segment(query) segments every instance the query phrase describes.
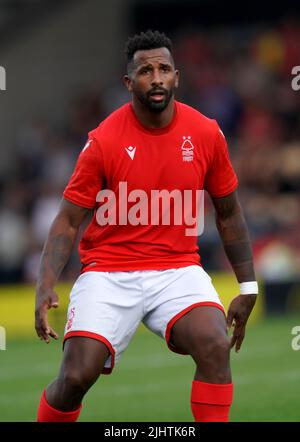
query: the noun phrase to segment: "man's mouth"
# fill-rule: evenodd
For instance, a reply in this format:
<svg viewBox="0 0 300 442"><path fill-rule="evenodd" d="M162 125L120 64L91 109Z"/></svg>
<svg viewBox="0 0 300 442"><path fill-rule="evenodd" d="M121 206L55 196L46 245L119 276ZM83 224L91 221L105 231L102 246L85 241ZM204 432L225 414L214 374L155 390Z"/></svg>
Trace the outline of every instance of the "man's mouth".
<svg viewBox="0 0 300 442"><path fill-rule="evenodd" d="M156 90L158 91L152 91L150 94L151 99L154 101L162 101L165 97L165 92L160 90Z"/></svg>

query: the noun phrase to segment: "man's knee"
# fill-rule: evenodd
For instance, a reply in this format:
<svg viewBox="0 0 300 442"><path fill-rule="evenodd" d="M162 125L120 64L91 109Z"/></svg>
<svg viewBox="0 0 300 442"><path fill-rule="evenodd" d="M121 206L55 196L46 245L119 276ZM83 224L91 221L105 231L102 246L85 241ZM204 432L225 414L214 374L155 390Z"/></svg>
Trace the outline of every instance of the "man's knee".
<svg viewBox="0 0 300 442"><path fill-rule="evenodd" d="M93 383L93 382L92 378L84 374L78 370L70 369L72 370L65 370L61 375L59 379L59 382L64 390L72 391L73 392L84 393L90 388Z"/></svg>
<svg viewBox="0 0 300 442"><path fill-rule="evenodd" d="M209 333L205 332L202 330L198 330L193 333L188 339L187 346L191 355L197 357L197 355L201 355L202 358L211 358L216 359L223 358L228 356L230 351L230 339L225 333L217 331Z"/></svg>
<svg viewBox="0 0 300 442"><path fill-rule="evenodd" d="M102 342L82 337L76 337L66 341L64 352L64 358L59 377L59 383L69 390L86 392L98 378L104 366L105 361L109 354L107 347Z"/></svg>
<svg viewBox="0 0 300 442"><path fill-rule="evenodd" d="M195 355L199 354L204 358L215 360L217 363L222 360L226 360L228 358L230 351L230 340L227 335L223 334L215 334L210 336L205 336L201 343L195 344L194 351Z"/></svg>
<svg viewBox="0 0 300 442"><path fill-rule="evenodd" d="M60 373L59 380L60 387L65 391L76 393L85 394L98 378L99 374L92 373L86 370L80 368L72 367L67 367Z"/></svg>
<svg viewBox="0 0 300 442"><path fill-rule="evenodd" d="M85 394L90 387L95 383L102 371L106 359L109 353L106 347L100 343L92 340L84 342L81 338L76 341L70 342L67 341L67 345L65 349L65 353L58 380L59 384L64 391L80 393Z"/></svg>
<svg viewBox="0 0 300 442"><path fill-rule="evenodd" d="M231 381L230 366L230 340L226 334L217 333L212 335L206 334L203 336L200 332L200 336L195 335L192 340L191 350L190 353L196 364L197 368L196 375L199 376L198 379L213 383L227 383Z"/></svg>

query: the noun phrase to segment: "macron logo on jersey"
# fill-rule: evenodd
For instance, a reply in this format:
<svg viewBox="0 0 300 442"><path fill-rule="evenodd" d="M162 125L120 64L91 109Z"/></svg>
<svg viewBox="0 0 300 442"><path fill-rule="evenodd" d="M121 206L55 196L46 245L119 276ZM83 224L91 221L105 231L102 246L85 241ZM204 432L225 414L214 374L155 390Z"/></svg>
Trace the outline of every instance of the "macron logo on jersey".
<svg viewBox="0 0 300 442"><path fill-rule="evenodd" d="M130 146L127 148L125 148L126 151L131 159L133 160L135 155L136 147Z"/></svg>

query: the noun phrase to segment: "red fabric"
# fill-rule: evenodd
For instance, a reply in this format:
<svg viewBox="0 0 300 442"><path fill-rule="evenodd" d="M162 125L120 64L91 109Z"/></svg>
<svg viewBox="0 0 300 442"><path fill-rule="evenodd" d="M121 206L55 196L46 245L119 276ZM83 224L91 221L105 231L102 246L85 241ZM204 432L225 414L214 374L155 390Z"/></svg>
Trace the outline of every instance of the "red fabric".
<svg viewBox="0 0 300 442"><path fill-rule="evenodd" d="M57 410L48 404L45 393L47 392L44 390L41 398L38 410L37 422L76 422L79 416L82 406L82 405L76 410L68 412L64 412Z"/></svg>
<svg viewBox="0 0 300 442"><path fill-rule="evenodd" d="M229 412L233 397L233 384L212 384L194 380L192 384L191 399L191 407L195 421L198 422L228 422L229 418Z"/></svg>
<svg viewBox="0 0 300 442"><path fill-rule="evenodd" d="M89 139L79 157L73 174L64 192L64 197L75 204L94 210L94 216L80 243L79 252L83 267L82 271L123 271L177 268L200 263L197 241L197 236L187 236L185 230L192 227L186 219L183 211L186 199L184 191L189 190L192 196L191 215L196 216L196 191L206 189L213 197L222 197L233 192L237 186L237 179L229 159L226 141L215 120L209 119L194 109L176 101L173 121L164 129L147 129L137 120L130 102L123 106L113 113L94 130L89 133ZM175 222L175 203L171 198L169 225L163 225L163 219L166 212L160 203L159 211L154 210L157 224L153 221L151 199L154 191L175 191L181 195L182 203L178 206L182 214L182 223ZM105 225L99 225L99 217L101 206L106 218L109 211L104 209L110 197L105 200L96 202L98 191L109 189L116 200L115 212L111 212L112 220ZM136 205L142 200L134 191L144 192L148 200L141 204L147 211L145 217L136 225L127 221L128 214L138 211ZM125 183L126 191L122 192L120 183Z"/></svg>
<svg viewBox="0 0 300 442"><path fill-rule="evenodd" d="M180 351L171 343L170 342L170 337L172 329L172 328L176 322L178 320L183 316L196 307L203 306L211 306L215 307L219 309L225 314L224 308L220 304L213 302L207 301L205 302L199 302L191 305L186 308L180 312L171 319L167 325L165 336L166 341L169 348L172 351L179 354L187 354Z"/></svg>
<svg viewBox="0 0 300 442"><path fill-rule="evenodd" d="M111 374L112 371L114 367L115 359L115 351L110 342L104 337L98 334L92 332L84 331L72 331L65 334L63 342L63 346L65 344L66 340L72 337L77 336L86 337L97 340L105 344L110 352L111 354L111 367L104 367L102 373L106 375Z"/></svg>

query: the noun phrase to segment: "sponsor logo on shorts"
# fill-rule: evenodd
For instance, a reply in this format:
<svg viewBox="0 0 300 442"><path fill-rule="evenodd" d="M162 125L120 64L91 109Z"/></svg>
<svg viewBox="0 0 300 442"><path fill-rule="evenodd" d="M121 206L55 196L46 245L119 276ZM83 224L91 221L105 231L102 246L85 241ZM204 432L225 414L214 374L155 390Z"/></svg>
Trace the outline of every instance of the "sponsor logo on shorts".
<svg viewBox="0 0 300 442"><path fill-rule="evenodd" d="M68 320L67 325L67 330L70 330L73 324L73 322L75 315L75 307L72 307L70 311Z"/></svg>

